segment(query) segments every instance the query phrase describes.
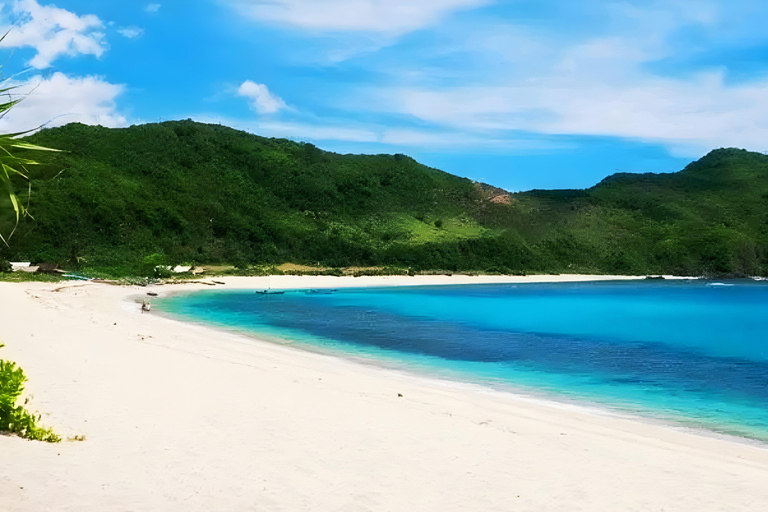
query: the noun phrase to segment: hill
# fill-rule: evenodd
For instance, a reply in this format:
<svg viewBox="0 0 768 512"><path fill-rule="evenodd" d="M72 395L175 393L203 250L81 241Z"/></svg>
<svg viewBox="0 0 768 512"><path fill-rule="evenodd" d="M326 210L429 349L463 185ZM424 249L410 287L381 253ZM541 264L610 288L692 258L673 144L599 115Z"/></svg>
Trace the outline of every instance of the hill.
<svg viewBox="0 0 768 512"><path fill-rule="evenodd" d="M613 175L588 190L531 191L514 195L424 166L404 155L341 155L323 151L311 144L259 137L222 126L176 121L114 129L76 124L41 131L29 138L31 142L65 151L50 155L34 181L31 211L36 220L24 222L0 258L55 262L65 266L106 270L115 273L142 272L140 263L149 256L167 263L231 263L239 265L289 262L330 266L393 265L423 269L540 272L724 274L731 273L765 274L768 270L768 156L734 149L717 150L675 174Z"/></svg>
<svg viewBox="0 0 768 512"><path fill-rule="evenodd" d="M641 270L695 275L765 274L768 255L768 156L737 149L720 149L689 165L682 172L667 174L615 174L586 191L534 191L523 195L529 205L540 207L545 204L543 211L531 216L531 223L539 223L543 228L538 235L520 228L530 242L557 243L563 261L569 258L574 265L597 265L602 271L623 273Z"/></svg>

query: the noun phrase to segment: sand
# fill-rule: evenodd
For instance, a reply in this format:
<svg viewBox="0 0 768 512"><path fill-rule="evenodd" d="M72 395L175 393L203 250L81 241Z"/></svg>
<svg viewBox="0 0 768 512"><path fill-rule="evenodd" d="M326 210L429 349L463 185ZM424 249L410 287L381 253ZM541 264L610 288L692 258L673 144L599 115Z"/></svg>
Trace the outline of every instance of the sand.
<svg viewBox="0 0 768 512"><path fill-rule="evenodd" d="M140 312L131 296L143 295L150 289L89 283L66 284L0 283L0 339L6 343L1 357L17 361L29 375L30 406L43 414L43 422L65 436L84 435L86 439L53 445L0 435L0 511L409 511L715 511L764 511L768 509L768 450L763 446L475 387L419 377L243 337ZM272 287L304 287L497 281L501 278L439 277L415 278L271 278ZM266 278L227 278L225 287L265 287ZM581 279L577 276L547 276L543 278L505 278L510 282ZM160 294L203 287L199 285L153 287Z"/></svg>

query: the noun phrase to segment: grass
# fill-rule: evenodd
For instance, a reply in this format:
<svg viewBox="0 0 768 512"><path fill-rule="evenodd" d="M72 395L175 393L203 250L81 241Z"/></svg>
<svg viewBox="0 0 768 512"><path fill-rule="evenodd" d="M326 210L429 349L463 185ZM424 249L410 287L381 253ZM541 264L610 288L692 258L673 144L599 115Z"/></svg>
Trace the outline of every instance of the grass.
<svg viewBox="0 0 768 512"><path fill-rule="evenodd" d="M13 362L0 359L0 432L15 434L26 439L56 443L62 440L52 429L39 426L40 415L29 411L22 405L18 404L21 398L27 378L22 369ZM0 344L0 349L5 345Z"/></svg>
<svg viewBox="0 0 768 512"><path fill-rule="evenodd" d="M433 220L420 220L410 216L401 215L389 223L395 231L401 233L408 243L417 244L439 243L454 240L463 240L477 238L494 232L479 225L475 220L467 218L448 218L444 219L437 217Z"/></svg>
<svg viewBox="0 0 768 512"><path fill-rule="evenodd" d="M67 280L59 275L39 273L13 272L0 272L0 282L45 282L54 283Z"/></svg>

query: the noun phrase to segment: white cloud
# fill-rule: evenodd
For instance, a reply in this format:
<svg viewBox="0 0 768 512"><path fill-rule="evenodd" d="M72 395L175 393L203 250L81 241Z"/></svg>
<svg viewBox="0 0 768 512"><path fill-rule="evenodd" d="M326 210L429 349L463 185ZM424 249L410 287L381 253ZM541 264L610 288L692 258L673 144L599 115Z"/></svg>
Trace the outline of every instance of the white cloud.
<svg viewBox="0 0 768 512"><path fill-rule="evenodd" d="M438 22L441 18L459 10L471 8L486 4L489 0L295 0L228 0L228 3L244 14L259 21L319 31L331 31L376 32L400 34L409 32Z"/></svg>
<svg viewBox="0 0 768 512"><path fill-rule="evenodd" d="M386 112L410 115L439 126L499 136L499 132L518 130L546 134L612 136L664 143L674 149L676 153L694 156L714 147L736 146L759 151L768 150L768 80L728 86L720 73L703 73L692 78L682 79L641 76L630 79L603 79L596 70L590 70L589 76L551 77L499 86L460 87L441 90L410 88L380 91L374 97L364 100L365 105L381 105Z"/></svg>
<svg viewBox="0 0 768 512"><path fill-rule="evenodd" d="M150 3L145 7L145 11L151 13L155 13L159 11L161 7L161 4L157 3Z"/></svg>
<svg viewBox="0 0 768 512"><path fill-rule="evenodd" d="M255 83L249 79L241 84L237 92L238 95L248 98L251 108L260 114L273 114L287 107L281 98L271 93L268 89L266 85Z"/></svg>
<svg viewBox="0 0 768 512"><path fill-rule="evenodd" d="M481 148L492 150L515 151L546 150L555 150L575 147L570 143L554 140L522 138L488 138L454 130L437 131L425 129L403 128L392 128L379 125L352 125L336 121L284 122L280 121L248 120L229 118L213 115L192 115L187 117L203 123L218 124L249 132L258 136L284 138L300 141L308 141L327 144L331 144L342 151L360 151L362 146L371 152L382 151L382 145L388 146L388 152L410 151L414 148L445 151L475 149Z"/></svg>
<svg viewBox="0 0 768 512"><path fill-rule="evenodd" d="M10 31L4 40L0 43L0 47L6 48L29 47L36 49L37 54L29 63L32 67L40 69L49 67L54 60L63 55L75 56L79 54L101 56L105 50L104 35L100 30L104 25L96 15L86 15L80 16L64 9L53 6L42 6L35 0L16 0L13 4L12 11L16 19L14 26L5 26L0 28L3 32Z"/></svg>
<svg viewBox="0 0 768 512"><path fill-rule="evenodd" d="M123 86L109 83L98 77L70 77L58 72L47 78L36 76L23 83L10 83L21 87L16 92L28 95L4 117L0 121L0 133L13 133L33 129L43 125L48 127L59 126L73 122L111 127L121 127L127 125L127 119L117 111L116 99L124 90Z"/></svg>
<svg viewBox="0 0 768 512"><path fill-rule="evenodd" d="M455 130L434 130L394 128L383 130L377 139L380 143L398 147L410 147L427 148L433 150L438 149L443 151L455 149L462 150L483 148L484 149L523 150L548 150L574 147L571 144L549 140L500 136L496 137L483 136L478 134Z"/></svg>
<svg viewBox="0 0 768 512"><path fill-rule="evenodd" d="M694 26L699 30L720 30L716 9L709 8L693 12L683 8L688 2L677 1L668 8L656 2L644 10L622 4L613 6L623 14L617 14L610 29L580 40L566 39L559 33L500 26L482 32L457 35L457 39L466 38L468 46L462 47L459 41L449 41L468 65L464 70L460 64L445 68L447 78L435 79L436 73L421 77L417 61L390 71L392 86L363 91L339 100L338 105L357 112L367 110L392 115L413 117L439 131L457 131L491 139L513 138L520 131L545 135L610 136L663 144L678 156L694 157L715 147L734 146L760 151L768 150L768 80L764 76L738 82L728 80L724 69L710 68L688 69L688 73L660 75L652 64L667 58L675 58L680 44L674 37L679 29ZM451 55L441 55L446 61Z"/></svg>
<svg viewBox="0 0 768 512"><path fill-rule="evenodd" d="M118 29L118 33L127 38L132 39L140 37L144 34L144 30L138 27L134 26L131 26Z"/></svg>

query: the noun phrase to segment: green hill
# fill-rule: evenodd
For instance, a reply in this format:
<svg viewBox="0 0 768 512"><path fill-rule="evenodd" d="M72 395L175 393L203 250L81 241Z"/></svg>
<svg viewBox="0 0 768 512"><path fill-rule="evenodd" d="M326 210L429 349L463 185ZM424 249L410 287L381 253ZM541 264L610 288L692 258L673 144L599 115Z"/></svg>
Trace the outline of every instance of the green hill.
<svg viewBox="0 0 768 512"><path fill-rule="evenodd" d="M75 124L43 131L29 138L32 142L65 151L50 155L33 183L31 211L35 218L24 222L0 258L55 262L70 268L112 269L113 273L140 272L140 262L153 253L168 263L233 263L239 265L292 262L330 266L393 265L424 269L538 272L725 274L730 273L765 274L768 270L768 156L733 149L717 150L676 174L614 175L588 190L536 191L511 194L427 167L404 155L342 155L326 152L310 144L260 137L220 126L180 121L112 129Z"/></svg>
<svg viewBox="0 0 768 512"><path fill-rule="evenodd" d="M558 240L563 261L569 258L574 265L596 264L602 271L625 273L641 270L687 274L765 274L768 261L768 156L736 149L720 149L689 165L681 172L670 174L616 174L587 191L549 192L532 192L524 195L532 205L546 204L555 214L545 215L544 229L526 236L529 241L543 243Z"/></svg>

